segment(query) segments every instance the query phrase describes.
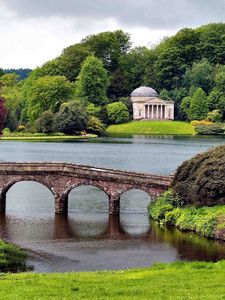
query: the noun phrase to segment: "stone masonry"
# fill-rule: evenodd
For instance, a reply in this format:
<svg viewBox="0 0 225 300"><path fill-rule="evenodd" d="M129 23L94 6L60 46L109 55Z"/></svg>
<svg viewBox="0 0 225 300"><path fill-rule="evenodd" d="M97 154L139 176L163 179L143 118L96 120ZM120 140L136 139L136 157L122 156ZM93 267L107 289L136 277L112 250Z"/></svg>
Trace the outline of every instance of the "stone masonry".
<svg viewBox="0 0 225 300"><path fill-rule="evenodd" d="M155 198L165 191L170 187L172 180L172 176L163 176L124 171L86 166L67 163L21 163L5 162L0 164L0 212L5 212L6 204L6 195L11 186L18 182L25 181L34 181L42 184L50 190L54 196L55 200L55 214L66 214L68 210L68 196L71 190L81 185L91 185L97 187L106 193L109 199L109 214L119 214L119 210L120 196L125 192L132 189L139 189L148 193L151 198Z"/></svg>

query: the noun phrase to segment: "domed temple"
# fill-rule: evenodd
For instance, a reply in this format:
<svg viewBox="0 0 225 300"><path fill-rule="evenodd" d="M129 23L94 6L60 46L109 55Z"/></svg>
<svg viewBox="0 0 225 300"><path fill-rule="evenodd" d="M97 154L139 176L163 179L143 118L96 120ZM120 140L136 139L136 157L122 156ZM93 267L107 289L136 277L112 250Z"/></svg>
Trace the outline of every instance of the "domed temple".
<svg viewBox="0 0 225 300"><path fill-rule="evenodd" d="M174 101L168 101L161 99L160 99L158 94L153 88L144 86L141 86L133 91L130 96L133 106L133 119L135 120L148 119L162 119L173 120L174 118Z"/></svg>

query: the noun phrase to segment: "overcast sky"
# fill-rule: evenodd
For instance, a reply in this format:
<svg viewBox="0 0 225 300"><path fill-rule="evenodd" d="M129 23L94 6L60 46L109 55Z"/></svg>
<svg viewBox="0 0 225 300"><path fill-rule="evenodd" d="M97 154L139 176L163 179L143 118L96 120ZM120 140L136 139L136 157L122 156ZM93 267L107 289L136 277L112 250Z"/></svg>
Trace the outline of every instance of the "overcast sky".
<svg viewBox="0 0 225 300"><path fill-rule="evenodd" d="M87 35L104 31L113 30L120 28L131 34L131 38L134 46L139 45L145 45L150 46L160 41L163 37L174 34L178 30L184 27L195 27L212 22L225 22L225 0L109 0L0 0L0 68L33 68L41 65L45 62L58 56L65 47L78 42Z"/></svg>

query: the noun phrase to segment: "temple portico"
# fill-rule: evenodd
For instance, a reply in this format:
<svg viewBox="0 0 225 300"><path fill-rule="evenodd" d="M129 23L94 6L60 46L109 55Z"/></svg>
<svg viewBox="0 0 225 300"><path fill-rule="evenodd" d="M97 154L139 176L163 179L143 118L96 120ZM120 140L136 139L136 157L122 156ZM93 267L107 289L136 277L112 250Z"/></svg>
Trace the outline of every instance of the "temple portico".
<svg viewBox="0 0 225 300"><path fill-rule="evenodd" d="M159 98L157 93L154 89L147 87L141 87L134 90L131 94L131 100L133 104L133 118L136 120L144 119L151 120L149 119L168 120L173 120L174 118L174 102L172 101L166 101L162 99Z"/></svg>

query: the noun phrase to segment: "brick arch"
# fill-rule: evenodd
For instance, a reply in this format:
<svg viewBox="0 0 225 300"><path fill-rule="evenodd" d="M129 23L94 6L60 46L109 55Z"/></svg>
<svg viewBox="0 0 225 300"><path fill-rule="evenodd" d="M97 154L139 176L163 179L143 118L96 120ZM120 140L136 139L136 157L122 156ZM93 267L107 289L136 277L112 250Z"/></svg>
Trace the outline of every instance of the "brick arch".
<svg viewBox="0 0 225 300"><path fill-rule="evenodd" d="M64 195L67 197L69 197L69 193L70 194L72 190L74 190L79 187L82 186L88 186L97 188L106 194L108 198L110 198L110 194L109 194L108 190L105 189L100 183L96 182L92 183L94 182L89 182L80 180L80 182L77 182L73 184L68 188L64 191Z"/></svg>
<svg viewBox="0 0 225 300"><path fill-rule="evenodd" d="M48 189L51 193L54 197L55 196L54 189L53 187L49 186L50 185L43 180L36 180L35 178L29 179L31 178L23 178L18 180L16 179L9 182L3 187L2 192L2 193L6 195L10 188L14 185L21 182L33 182L38 183L42 185Z"/></svg>
<svg viewBox="0 0 225 300"><path fill-rule="evenodd" d="M120 199L121 197L121 196L127 192L132 191L132 190L144 192L146 194L151 198L149 199L153 199L155 197L155 193L152 191L146 188L142 187L141 188L139 187L126 187L128 188L124 188L122 192L120 194Z"/></svg>
<svg viewBox="0 0 225 300"><path fill-rule="evenodd" d="M23 182L35 182L40 184L45 187L50 191L54 198L55 198L54 188L53 188L42 178L38 178L38 179L33 177L25 176L26 177L14 178L9 181L5 183L1 190L0 199L0 211L5 211L6 207L6 196L11 187L18 183Z"/></svg>

